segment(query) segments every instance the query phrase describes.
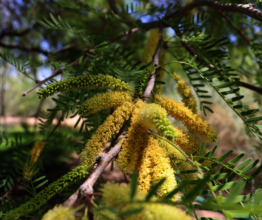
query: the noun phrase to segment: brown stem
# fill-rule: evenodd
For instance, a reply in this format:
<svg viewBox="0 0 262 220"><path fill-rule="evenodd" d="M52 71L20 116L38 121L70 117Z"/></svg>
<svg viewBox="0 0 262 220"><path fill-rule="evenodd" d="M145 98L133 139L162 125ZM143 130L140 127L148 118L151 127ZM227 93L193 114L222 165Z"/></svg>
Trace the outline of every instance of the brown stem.
<svg viewBox="0 0 262 220"><path fill-rule="evenodd" d="M108 41L110 43L111 43L115 42L123 38L124 37L136 32L140 30L139 28L134 28L130 30L125 32L125 33L122 34L113 39Z"/></svg>
<svg viewBox="0 0 262 220"><path fill-rule="evenodd" d="M94 216L91 210L92 208L92 202L90 194L89 196L88 194L85 198L86 203L88 208L88 219L90 220L94 220Z"/></svg>
<svg viewBox="0 0 262 220"><path fill-rule="evenodd" d="M254 91L260 94L262 94L262 88L254 86L250 84L240 81L235 84L238 86L240 86Z"/></svg>
<svg viewBox="0 0 262 220"><path fill-rule="evenodd" d="M44 99L42 99L39 104L36 112L34 116L35 117L34 128L34 136L36 134L37 124L37 120L41 111L42 106L44 102Z"/></svg>
<svg viewBox="0 0 262 220"><path fill-rule="evenodd" d="M13 31L3 30L0 35L0 41L3 37L8 36L16 36L20 37L27 34L28 33L40 24L36 23L29 28L27 28L21 31Z"/></svg>
<svg viewBox="0 0 262 220"><path fill-rule="evenodd" d="M100 154L101 158L100 162L97 166L93 172L89 177L80 187L77 191L66 200L63 204L64 207L72 206L78 198L82 198L88 196L86 195L91 195L94 193L93 190L93 186L96 181L106 167L113 159L119 152L121 148L124 138L120 140L117 145L115 145L108 153Z"/></svg>
<svg viewBox="0 0 262 220"><path fill-rule="evenodd" d="M206 62L209 66L211 68L216 68L211 64L209 63L205 60L192 48L186 43L184 42L182 42L182 44L185 48L192 56L197 55L197 60ZM262 88L257 87L247 83L240 81L235 85L239 86L249 89L256 92L260 94L262 94ZM181 32L177 29L174 28L174 29L179 37L183 38L184 37Z"/></svg>
<svg viewBox="0 0 262 220"><path fill-rule="evenodd" d="M156 77L156 70L151 73L150 78L147 84L147 87L146 88L143 96L145 97L149 97L153 90ZM163 41L162 36L161 38L158 45L157 49L153 57L153 63L155 67L159 67L159 59L164 43L163 45ZM144 98L145 102L147 102L148 98Z"/></svg>
<svg viewBox="0 0 262 220"><path fill-rule="evenodd" d="M260 10L253 8L255 7L251 4L242 4L226 3L222 3L218 1L208 0L197 0L180 8L176 11L175 12L170 14L167 18L168 19L185 15L187 12L195 8L205 6L213 8L217 10L230 12L234 12L247 15L259 21L262 21L262 13Z"/></svg>
<svg viewBox="0 0 262 220"><path fill-rule="evenodd" d="M37 83L34 87L30 89L23 93L22 92L22 96L26 96L27 94L43 84L56 76L57 76L63 73L66 69L65 67L57 71L53 74L45 79L38 82ZM134 28L127 32L126 32L119 36L107 42L111 43L115 42L130 34L138 31L140 29L138 28ZM77 59L71 63L70 62L70 66L73 66L81 59L79 58ZM94 52L88 51L88 53L92 54ZM82 57L84 58L88 55L86 54Z"/></svg>
<svg viewBox="0 0 262 220"><path fill-rule="evenodd" d="M128 119L126 122L125 120L125 122L118 133L117 134L112 141L107 151L107 152L113 147L120 136L124 131L129 121Z"/></svg>
<svg viewBox="0 0 262 220"><path fill-rule="evenodd" d="M0 200L2 200L10 194L16 187L20 182L22 179L23 178L19 178L13 186L0 198Z"/></svg>
<svg viewBox="0 0 262 220"><path fill-rule="evenodd" d="M10 49L17 49L28 52L36 52L44 54L46 56L48 56L48 52L36 47L31 48L27 48L20 45L9 45L2 42L0 42L0 47L2 47Z"/></svg>
<svg viewBox="0 0 262 220"><path fill-rule="evenodd" d="M250 42L246 35L236 26L233 22L220 11L216 9L213 9L220 14L228 23L236 29L236 30L249 45L250 45Z"/></svg>
<svg viewBox="0 0 262 220"><path fill-rule="evenodd" d="M51 79L55 77L56 76L60 75L64 71L67 69L65 67L57 71L53 74L45 79L38 82L34 87L23 93L22 92L22 96L26 96L28 93L32 91L38 87L39 87L46 82ZM73 66L77 64L81 57L71 63L70 62L70 66ZM86 54L82 56L83 58L83 59L88 55ZM89 53L92 53L90 50Z"/></svg>
<svg viewBox="0 0 262 220"><path fill-rule="evenodd" d="M107 1L109 5L111 10L116 14L118 14L118 10L115 3L117 3L113 0L107 0Z"/></svg>
<svg viewBox="0 0 262 220"><path fill-rule="evenodd" d="M225 3L221 3L217 1L209 0L196 0L189 4L185 5L185 6L178 9L169 15L167 16L165 20L169 20L173 18L181 17L185 16L188 12L189 11L195 8L205 6L216 9L220 11L234 12L247 15L255 19L255 20L262 21L262 13L260 10L253 8L255 7L251 4L241 4ZM141 28L147 30L159 27L159 21L152 21L154 22L143 23L145 24L140 24ZM163 27L169 27L170 25L166 23L163 20Z"/></svg>
<svg viewBox="0 0 262 220"><path fill-rule="evenodd" d="M60 125L63 118L62 116L61 116L58 121L56 125L51 132L48 137L44 140L42 141L47 141L54 133L55 131Z"/></svg>

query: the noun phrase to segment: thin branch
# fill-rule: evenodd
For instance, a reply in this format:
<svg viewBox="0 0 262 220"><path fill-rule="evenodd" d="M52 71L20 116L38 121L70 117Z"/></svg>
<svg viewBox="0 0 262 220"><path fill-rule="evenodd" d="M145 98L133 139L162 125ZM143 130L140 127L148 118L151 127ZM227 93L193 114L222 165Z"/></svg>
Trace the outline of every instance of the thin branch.
<svg viewBox="0 0 262 220"><path fill-rule="evenodd" d="M134 28L120 35L113 39L108 41L109 43L113 43L121 39L126 36L131 35L131 34L136 32L140 30L139 28Z"/></svg>
<svg viewBox="0 0 262 220"><path fill-rule="evenodd" d="M114 138L111 143L107 151L108 152L115 144L120 136L124 131L129 121L130 120L126 120L125 122L118 133Z"/></svg>
<svg viewBox="0 0 262 220"><path fill-rule="evenodd" d="M111 10L116 14L118 14L118 9L117 9L115 0L107 0L107 1L109 5Z"/></svg>
<svg viewBox="0 0 262 220"><path fill-rule="evenodd" d="M57 71L53 74L45 79L38 82L37 83L34 87L30 89L23 93L22 92L22 96L26 96L27 94L43 84L53 78L63 73L66 69L65 67ZM123 37L138 31L140 29L138 28L134 28L129 31L128 31L113 39L108 41L110 43L116 42L117 41L123 38ZM80 59L81 58L76 59L76 60L69 64L70 66L74 66ZM82 57L85 58L87 56L86 54ZM88 51L88 53L93 53L90 51Z"/></svg>
<svg viewBox="0 0 262 220"><path fill-rule="evenodd" d="M48 137L44 140L42 141L47 141L54 133L56 130L60 125L62 121L63 117L61 116L58 121L56 125L51 132Z"/></svg>
<svg viewBox="0 0 262 220"><path fill-rule="evenodd" d="M216 9L213 9L220 14L231 26L235 28L237 32L241 35L244 40L250 45L250 42L246 35L236 26L233 22L220 11Z"/></svg>
<svg viewBox="0 0 262 220"><path fill-rule="evenodd" d="M178 9L169 15L167 16L165 20L169 20L173 18L181 17L185 16L188 12L189 11L195 8L205 6L219 10L219 11L234 12L247 15L248 16L262 22L262 12L259 10L254 8L254 5L250 3L248 4L241 4L225 3L221 3L217 1L209 0L197 0ZM139 24L142 28L143 29L147 30L159 27L159 21L154 21L152 22ZM163 28L169 27L171 26L163 21Z"/></svg>
<svg viewBox="0 0 262 220"><path fill-rule="evenodd" d="M226 3L222 3L218 1L208 0L197 0L180 8L176 11L175 12L170 14L167 18L168 19L185 15L187 12L195 8L203 6L207 6L221 11L234 12L247 15L259 21L262 21L262 13L260 10L253 8L255 7L251 4L242 4Z"/></svg>
<svg viewBox="0 0 262 220"><path fill-rule="evenodd" d="M151 73L150 78L148 82L144 93L143 96L148 97L149 97L153 90L156 77L156 69L155 71ZM158 68L159 66L159 59L162 49L164 45L162 36L161 38L158 45L157 49L153 57L153 62L154 66ZM148 98L144 98L145 102L147 102Z"/></svg>
<svg viewBox="0 0 262 220"><path fill-rule="evenodd" d="M66 67L63 68L57 71L53 74L45 79L37 82L37 84L32 88L22 94L22 96L26 96L28 93L32 91L38 87L39 87L43 84L56 76L57 76L63 73L64 70L65 72L66 68ZM81 57L77 59L68 65L73 66L77 64ZM83 58L83 59L88 55L86 54L82 56ZM89 53L91 53L90 51Z"/></svg>
<svg viewBox="0 0 262 220"><path fill-rule="evenodd" d="M192 48L186 43L185 42L181 42L182 44L185 48L192 56L197 55L197 60L202 61L208 64L210 68L216 68L211 64L209 63L205 60ZM260 94L262 94L262 88L257 87L247 83L240 81L238 81L236 85L239 86L249 89L256 92ZM174 31L175 29L177 35L182 38L184 38L184 37L180 31L180 30L174 28Z"/></svg>
<svg viewBox="0 0 262 220"><path fill-rule="evenodd" d="M85 199L88 209L88 219L90 220L94 220L94 216L92 212L91 213L92 205L92 200L90 195L87 195Z"/></svg>
<svg viewBox="0 0 262 220"><path fill-rule="evenodd" d="M0 202L2 200L10 194L16 187L20 182L22 179L23 178L19 178L13 186L0 198Z"/></svg>
<svg viewBox="0 0 262 220"><path fill-rule="evenodd" d="M20 45L9 45L2 42L0 42L0 47L2 47L10 49L17 49L28 52L36 52L44 54L46 56L48 56L48 52L36 47L31 48L27 48Z"/></svg>
<svg viewBox="0 0 262 220"><path fill-rule="evenodd" d="M240 81L235 84L238 86L240 86L254 91L260 94L262 94L262 88L254 86L250 84Z"/></svg>
<svg viewBox="0 0 262 220"><path fill-rule="evenodd" d="M16 31L3 30L0 34L0 41L3 37L8 36L16 36L20 37L27 34L28 33L38 26L40 25L38 23L34 23L32 26L21 31L22 30Z"/></svg>
<svg viewBox="0 0 262 220"><path fill-rule="evenodd" d="M72 206L76 201L76 200L80 198L84 198L88 195L92 195L94 193L93 190L93 186L94 184L107 166L119 152L121 148L123 142L125 138L124 138L120 140L117 145L115 145L108 153L100 154L101 158L100 162L97 166L93 172L85 182L81 185L77 191L66 200L63 204L64 207Z"/></svg>
<svg viewBox="0 0 262 220"><path fill-rule="evenodd" d="M69 44L60 49L59 49L55 51L50 52L53 54L58 53L62 51L68 50L69 49L76 45L75 43L71 43L73 44Z"/></svg>
<svg viewBox="0 0 262 220"><path fill-rule="evenodd" d="M16 31L11 32L9 31L5 31L7 30L2 31L0 35L0 39L1 39L6 36L22 36L28 33L32 30L32 28L28 28L22 31L18 31L20 32Z"/></svg>

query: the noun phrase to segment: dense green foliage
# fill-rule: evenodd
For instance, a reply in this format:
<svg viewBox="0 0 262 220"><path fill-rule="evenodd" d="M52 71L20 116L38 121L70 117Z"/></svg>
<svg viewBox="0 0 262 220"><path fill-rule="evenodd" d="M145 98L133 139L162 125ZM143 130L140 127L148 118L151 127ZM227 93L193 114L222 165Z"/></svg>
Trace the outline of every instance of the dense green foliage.
<svg viewBox="0 0 262 220"><path fill-rule="evenodd" d="M256 12L258 16L247 17L256 8L250 5L245 7L246 12L234 10L223 3L230 3L224 0L218 3L218 8L210 5L208 0L203 0L203 4L176 1L172 3L159 1L87 1L55 0L47 1L14 0L2 3L0 11L5 17L0 20L1 94L0 112L3 119L7 114L5 102L7 87L15 87L14 76L6 69L15 67L18 72L15 79L20 86L27 84L29 79L35 81L36 85L25 89L22 94L14 94L14 103L25 105L21 111L36 112L35 117L40 119L38 128L31 134L26 124L24 132L14 138L4 126L0 125L3 131L0 137L0 188L4 192L0 200L0 218L11 219L21 218L26 219L34 218L41 219L43 215L50 207L48 201L56 194L61 195L64 202L82 184L90 169L96 172L96 164L100 165L104 159L99 154L104 148L104 153L109 153L122 135L128 135L118 156L114 155L119 165L125 158L130 169L122 169L131 179L128 188L121 186L118 191L110 185L102 189L103 195L98 194L94 201L90 200L92 193L83 199L80 194L68 216L69 220L77 210L81 210L82 219L160 219L156 210L175 209L176 204L184 206L187 213L197 218L195 210L221 211L227 219L247 217L258 219L262 217L262 185L261 178L262 164L257 160L248 159L243 161L244 153L238 152L233 156L233 149L218 157L214 156L219 146L212 147L209 151L195 139L196 134L200 136L199 140L217 141L217 135L210 125L190 110L192 99L187 106L159 96L162 90L162 96L173 96L177 79L173 72L179 73L185 81L190 83L190 87L183 87L184 80L180 82L180 90L185 99L195 95L199 107L198 112L203 112L206 117L213 113L212 106L215 97L219 97L218 105L227 105L246 127L246 134L252 136L255 144L261 148L262 115L260 110L262 98L261 55L262 12ZM82 150L81 159L85 165L80 166L48 185L43 171L62 166L60 155L66 157L73 152L79 154ZM151 167L160 166L156 160L162 156L170 164L173 180ZM22 185L29 194L18 203L13 197L13 186ZM68 118L77 119L73 130L68 129L69 135L63 133L58 125ZM172 126L167 114L180 121L188 128L189 132L181 131ZM141 173L151 180L149 189L141 196ZM45 107L35 101L54 96ZM166 148L171 149L168 156L163 156L161 142L166 144ZM143 158L147 158L151 164L147 167L150 172L144 169ZM167 63L159 64L160 55L166 54ZM205 200L199 204L193 204L194 199L204 196ZM40 140L44 142L43 149L33 149ZM168 182L178 182L175 188L165 187ZM160 31L157 37L148 34L152 29ZM153 85L149 94L145 93L154 77ZM47 71L50 66L49 75L41 76L41 71ZM253 99L244 95L249 89ZM10 110L14 114L20 114L19 110ZM68 190L65 197L60 193L64 190ZM26 80L19 82L21 74ZM139 102L148 99L150 104ZM245 193L248 187L252 189L250 193ZM153 215L145 218L147 211ZM173 199L181 193L181 199ZM151 145L158 143L155 150ZM122 192L129 195L120 197ZM240 4L249 4L244 0ZM197 148L190 148L194 143ZM110 141L109 147L104 146ZM58 80L57 75L63 78ZM57 124L53 125L56 118Z"/></svg>

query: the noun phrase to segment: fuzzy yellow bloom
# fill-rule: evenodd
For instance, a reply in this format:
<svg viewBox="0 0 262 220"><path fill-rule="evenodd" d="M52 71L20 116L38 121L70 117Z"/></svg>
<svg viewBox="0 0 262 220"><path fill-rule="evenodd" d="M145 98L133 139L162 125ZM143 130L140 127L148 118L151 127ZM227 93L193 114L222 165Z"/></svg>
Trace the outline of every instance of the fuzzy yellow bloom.
<svg viewBox="0 0 262 220"><path fill-rule="evenodd" d="M127 137L125 141L122 146L122 148L116 161L118 167L125 173L132 172L134 171L141 156L141 153L144 147L147 146L148 138L147 132L147 128L138 122L138 116L141 108L147 104L140 100L135 104L131 120L131 126L129 127Z"/></svg>
<svg viewBox="0 0 262 220"><path fill-rule="evenodd" d="M79 111L79 114L83 116L91 114L93 114L102 110L111 108L115 108L121 105L126 101L132 102L132 99L129 93L130 92L118 91L111 91L113 92L100 93L89 99L82 105Z"/></svg>
<svg viewBox="0 0 262 220"><path fill-rule="evenodd" d="M170 160L166 154L165 150L160 147L159 144L158 140L151 138L152 143L149 145L151 148L150 152L153 156L153 160L152 160L154 164L152 170L152 182L155 183L159 182L161 179L166 178L165 182L161 185L157 192L158 197L162 197L166 195L176 188L177 187L177 183L175 178L174 171L171 166L170 161ZM176 201L177 194L173 196L172 201Z"/></svg>
<svg viewBox="0 0 262 220"><path fill-rule="evenodd" d="M152 142L150 138L148 144L148 146L146 146L142 153L142 156L140 160L136 169L137 169L139 175L138 182L138 188L140 191L141 192L145 192L149 191L151 187L152 177L152 169L154 165L153 160L154 155L152 155L152 147L151 145L151 149L149 145L153 143L150 142Z"/></svg>
<svg viewBox="0 0 262 220"><path fill-rule="evenodd" d="M160 181L161 179L166 178L165 182L161 185L157 192L157 196L162 197L169 193L177 187L177 183L175 178L174 171L171 166L170 160L167 156L165 150L159 146L159 141L151 137L150 137L147 145L144 149L142 153L142 157L137 168L139 175L138 186L140 191L145 192L149 190L151 186L151 182L156 183ZM172 200L176 202L176 194Z"/></svg>
<svg viewBox="0 0 262 220"><path fill-rule="evenodd" d="M175 141L175 143L179 145L181 149L182 149L189 155L193 154L195 151L197 152L196 155L199 155L200 151L201 143L192 136L185 131L181 129L174 126L175 131L176 129L177 134L177 138ZM210 151L206 148L204 148L202 154L203 156Z"/></svg>
<svg viewBox="0 0 262 220"><path fill-rule="evenodd" d="M152 103L154 104L150 104L144 105L141 109L138 115L138 122L144 126L145 128L150 129L155 128L168 138L168 139L173 140L176 138L176 134L174 129L170 122L166 117L167 117L167 113L165 109L163 109L160 105L156 104Z"/></svg>
<svg viewBox="0 0 262 220"><path fill-rule="evenodd" d="M141 55L141 60L144 65L147 65L152 62L152 59L155 52L157 48L158 44L159 41L162 35L162 34L159 29L153 29L150 33L148 40L145 46Z"/></svg>
<svg viewBox="0 0 262 220"><path fill-rule="evenodd" d="M83 150L80 155L81 162L85 165L92 165L95 161L96 157L101 151L101 150L106 142L107 143L112 136L114 134L119 131L119 130L125 121L126 120L128 120L133 109L133 104L130 102L125 102L125 103L117 108L112 115L108 116L104 123L98 128L91 138L87 143L85 148Z"/></svg>
<svg viewBox="0 0 262 220"><path fill-rule="evenodd" d="M140 201L145 201L146 193L137 193L134 198L132 203L127 203L130 202L130 187L122 185L118 186L117 184L107 183L102 190L102 201L107 205L111 206L119 212L130 210L137 208L144 208L136 214L128 215L121 218L123 220L172 220L190 220L192 219L188 216L181 210L173 206L167 204L155 203L137 203ZM157 198L154 197L150 199L157 202ZM101 218L101 220L107 219L105 218Z"/></svg>
<svg viewBox="0 0 262 220"><path fill-rule="evenodd" d="M196 168L191 164L187 161L186 163L186 157L178 150L174 147L168 143L164 141L161 141L161 147L163 147L170 158L171 160L171 165L175 171L176 170L179 169L179 171L186 170L195 170ZM196 173L192 173L184 174L182 173L181 175L183 180L194 180L198 179L198 177ZM187 189L190 190L193 186L194 185L188 185ZM177 165L173 164L176 163ZM178 145L177 147L179 147ZM180 175L179 176L180 178Z"/></svg>
<svg viewBox="0 0 262 220"><path fill-rule="evenodd" d="M171 76L177 81L176 88L178 92L182 98L182 101L185 105L187 107L194 113L197 114L197 104L194 96L190 88L186 83L184 80L180 79L180 75L175 73Z"/></svg>
<svg viewBox="0 0 262 220"><path fill-rule="evenodd" d="M54 207L54 208L50 210L46 213L44 215L42 218L42 220L64 220L66 218L68 220L75 220L74 213L73 214L73 209L70 207L64 207L61 205L57 206Z"/></svg>
<svg viewBox="0 0 262 220"><path fill-rule="evenodd" d="M54 94L58 92L62 92L77 89L85 89L87 88L91 90L98 89L110 89L120 91L129 89L129 85L126 83L120 80L108 75L99 74L97 75L92 75L88 74L90 75L72 77L56 82L49 84L46 88L42 88L37 92L38 98L43 99Z"/></svg>
<svg viewBox="0 0 262 220"><path fill-rule="evenodd" d="M36 163L38 158L44 147L46 142L44 141L36 141L30 152L31 159L30 164L27 163L29 163L28 159L24 168L23 175L24 173L24 178L30 180L32 173L33 175L34 170L31 170L31 169L35 163Z"/></svg>
<svg viewBox="0 0 262 220"><path fill-rule="evenodd" d="M156 75L157 73L157 77L156 80L159 81L164 81L165 71L165 67L161 67L161 68L157 70ZM159 65L161 66L167 63L167 57L165 52L163 51L161 54L159 61ZM155 89L155 93L157 94L161 94L162 89L163 85L164 84L158 84L156 88Z"/></svg>
<svg viewBox="0 0 262 220"><path fill-rule="evenodd" d="M172 100L168 98L165 98L159 95L156 95L154 101L165 109L166 109L167 113L176 119L183 122L184 125L188 127L189 130L193 131L204 139L210 142L214 142L218 139L218 135L212 127L205 121L199 116L196 114L192 113L192 111L186 107L183 106L183 104L179 103L175 100Z"/></svg>

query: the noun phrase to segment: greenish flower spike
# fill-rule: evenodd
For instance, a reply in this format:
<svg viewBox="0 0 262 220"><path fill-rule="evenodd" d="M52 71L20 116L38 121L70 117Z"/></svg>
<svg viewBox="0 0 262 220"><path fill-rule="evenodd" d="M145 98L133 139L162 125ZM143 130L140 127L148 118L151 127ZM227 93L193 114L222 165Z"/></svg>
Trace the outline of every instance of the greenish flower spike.
<svg viewBox="0 0 262 220"><path fill-rule="evenodd" d="M176 138L177 135L175 130L172 125L171 127L171 123L167 118L167 113L165 109L164 109L159 105L152 103L154 104L148 104L143 107L140 111L139 113L138 120L144 126L149 129L154 128L158 129L162 134L166 136L166 138L172 141Z"/></svg>
<svg viewBox="0 0 262 220"><path fill-rule="evenodd" d="M111 92L101 93L100 93L89 99L80 107L79 114L82 116L93 114L102 110L111 108L115 108L121 105L126 101L131 102L132 100L131 96L130 96L129 92L123 91L109 91Z"/></svg>
<svg viewBox="0 0 262 220"><path fill-rule="evenodd" d="M111 76L107 75L97 74L99 75L90 75L73 77L49 84L46 88L42 88L37 92L38 98L43 99L54 94L58 92L62 92L75 89L83 89L87 88L91 90L98 89L102 89L123 90L127 90L129 89L129 85L119 79L117 79Z"/></svg>
<svg viewBox="0 0 262 220"><path fill-rule="evenodd" d="M155 66L153 65L152 65L148 66L148 67L144 69L137 81L136 84L135 92L140 94L142 95L145 88L148 80L147 80L150 74L155 71ZM135 99L137 97L136 93L135 95Z"/></svg>
<svg viewBox="0 0 262 220"><path fill-rule="evenodd" d="M4 218L4 220L12 220L16 219L20 216L25 216L40 208L42 206L47 203L47 201L57 194L61 193L64 189L84 178L85 178L88 173L88 169L91 168L85 165L81 165L83 166L80 166L68 173L63 176L55 182L51 184L39 193L33 198L29 201L17 208L9 212Z"/></svg>

